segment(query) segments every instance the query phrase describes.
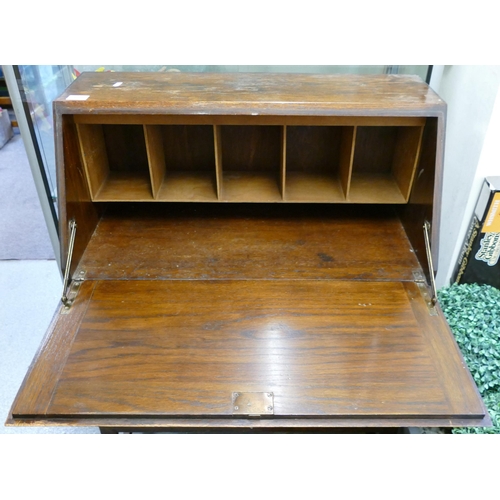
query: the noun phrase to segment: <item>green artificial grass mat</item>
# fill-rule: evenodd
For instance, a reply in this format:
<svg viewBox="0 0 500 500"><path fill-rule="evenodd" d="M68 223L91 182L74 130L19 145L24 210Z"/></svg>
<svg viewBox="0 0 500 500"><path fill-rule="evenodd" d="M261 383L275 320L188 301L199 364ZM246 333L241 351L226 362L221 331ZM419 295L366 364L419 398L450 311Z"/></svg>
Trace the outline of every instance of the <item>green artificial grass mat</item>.
<svg viewBox="0 0 500 500"><path fill-rule="evenodd" d="M489 428L466 427L462 428L455 428L451 431L456 434L500 434L500 290L489 285L469 284L455 284L438 290L439 302L471 373L476 383L493 422L493 427Z"/></svg>

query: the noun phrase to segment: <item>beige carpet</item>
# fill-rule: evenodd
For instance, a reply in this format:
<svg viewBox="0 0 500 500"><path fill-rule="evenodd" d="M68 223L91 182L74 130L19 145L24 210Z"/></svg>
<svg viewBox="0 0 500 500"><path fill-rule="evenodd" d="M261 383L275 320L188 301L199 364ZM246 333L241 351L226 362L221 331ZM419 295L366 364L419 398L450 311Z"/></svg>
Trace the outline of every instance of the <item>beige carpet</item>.
<svg viewBox="0 0 500 500"><path fill-rule="evenodd" d="M0 149L0 260L49 260L55 258L52 246L38 196L21 135L17 134Z"/></svg>

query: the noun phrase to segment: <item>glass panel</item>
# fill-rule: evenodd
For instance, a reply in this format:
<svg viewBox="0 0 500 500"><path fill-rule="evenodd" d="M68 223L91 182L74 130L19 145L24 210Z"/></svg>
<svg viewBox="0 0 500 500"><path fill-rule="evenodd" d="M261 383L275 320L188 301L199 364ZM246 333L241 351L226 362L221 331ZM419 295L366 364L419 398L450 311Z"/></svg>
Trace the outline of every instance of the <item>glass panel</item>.
<svg viewBox="0 0 500 500"><path fill-rule="evenodd" d="M28 118L31 122L41 163L40 167L44 172L51 198L57 214L57 188L54 143L53 108L52 103L55 98L63 92L74 79L72 66L46 65L18 65L20 91L30 116Z"/></svg>
<svg viewBox="0 0 500 500"><path fill-rule="evenodd" d="M428 65L411 66L356 65L348 66L320 65L150 65L146 66L134 65L110 65L106 66L92 65L78 65L74 67L78 72L91 71L121 71L156 72L160 71L203 72L228 73L233 72L256 72L279 73L305 73L328 74L383 74L387 73L402 74L411 74L420 76L425 81L429 67Z"/></svg>

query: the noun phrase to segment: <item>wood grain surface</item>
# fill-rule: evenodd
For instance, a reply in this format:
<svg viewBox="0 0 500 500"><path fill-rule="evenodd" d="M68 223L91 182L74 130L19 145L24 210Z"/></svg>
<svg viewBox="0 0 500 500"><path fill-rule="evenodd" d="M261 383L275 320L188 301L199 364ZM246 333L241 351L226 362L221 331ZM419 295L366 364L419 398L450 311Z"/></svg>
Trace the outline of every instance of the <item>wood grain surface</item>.
<svg viewBox="0 0 500 500"><path fill-rule="evenodd" d="M157 126L150 126L144 125L144 135L146 146L150 176L153 197L157 199L159 190L164 180L166 167L164 145L163 147L162 128Z"/></svg>
<svg viewBox="0 0 500 500"><path fill-rule="evenodd" d="M254 433L254 431L270 433L281 432L286 433L297 430L304 432L334 432L339 428L346 429L353 428L370 430L374 428L415 427L439 427L492 426L491 419L487 413L484 417L450 418L442 417L424 418L390 417L350 418L346 416L314 418L259 418L251 417L247 418L207 417L203 418L183 417L176 418L172 417L152 416L142 417L133 416L117 417L99 417L84 415L69 417L39 417L35 418L23 417L14 418L10 414L6 422L7 426L54 426L58 427L76 426L93 426L106 427L114 433L119 429L125 431L174 433L181 432L215 433L220 432Z"/></svg>
<svg viewBox="0 0 500 500"><path fill-rule="evenodd" d="M360 126L424 126L427 119L425 115L409 116L395 116L391 114L382 116L342 115L302 114L297 115L289 114L285 115L281 114L274 115L253 113L247 114L148 114L128 112L124 114L90 113L85 114L87 110L74 108L67 110L63 107L58 107L60 111L76 114L71 115L75 123L82 124L153 125L233 125L306 126L345 126L349 127Z"/></svg>
<svg viewBox="0 0 500 500"><path fill-rule="evenodd" d="M294 205L290 206L268 204L248 205L179 204L168 206L134 205L122 204L109 206L94 235L78 268L85 271L88 279L347 279L370 280L413 280L413 270L420 268L397 216L391 207L379 206Z"/></svg>
<svg viewBox="0 0 500 500"><path fill-rule="evenodd" d="M428 316L433 329L426 331L413 312L412 302L422 301L414 284L404 286L398 282L302 281L102 281L97 284L47 410L47 416L92 415L232 416L231 392L274 392L275 416L311 416L348 415L352 417L478 417L484 414L456 351L447 352L445 362L451 377L444 377L435 363L444 350L430 343L429 335L447 335L440 318Z"/></svg>
<svg viewBox="0 0 500 500"><path fill-rule="evenodd" d="M56 130L55 139L56 143L57 185L58 192L59 222L60 256L61 268L64 276L69 242L69 223L73 218L77 223L77 230L78 236L75 241L73 254L74 258L71 265L71 276L86 248L99 221L103 207L92 202L79 147L77 130L71 118L58 116L56 120ZM71 165L71 168L65 168L65 165Z"/></svg>
<svg viewBox="0 0 500 500"><path fill-rule="evenodd" d="M229 114L315 115L370 115L385 114L390 116L407 115L419 116L443 114L445 103L419 77L402 75L327 75L228 73L224 74L206 73L117 73L83 73L55 102L55 106L66 112L78 113L91 109L93 114L108 113L123 113L127 107L134 113L206 115ZM66 100L71 95L89 95L86 101ZM123 82L117 87L112 86L118 82Z"/></svg>
<svg viewBox="0 0 500 500"><path fill-rule="evenodd" d="M444 142L444 123L435 119L428 119L422 135L419 160L408 203L404 205L399 205L397 209L406 232L421 265L429 280L427 255L422 234L424 221L432 222L432 229L431 247L435 272L437 268L439 252L439 241L441 214L442 180L442 173Z"/></svg>

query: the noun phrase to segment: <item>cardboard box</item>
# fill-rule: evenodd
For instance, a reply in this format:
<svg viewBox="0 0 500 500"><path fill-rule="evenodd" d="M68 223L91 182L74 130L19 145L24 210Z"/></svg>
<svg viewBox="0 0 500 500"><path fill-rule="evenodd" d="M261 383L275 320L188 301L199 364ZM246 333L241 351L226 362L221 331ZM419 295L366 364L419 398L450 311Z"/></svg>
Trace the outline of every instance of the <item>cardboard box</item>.
<svg viewBox="0 0 500 500"><path fill-rule="evenodd" d="M451 281L457 283L468 283L487 284L500 289L500 176L486 177L482 187L468 231Z"/></svg>

